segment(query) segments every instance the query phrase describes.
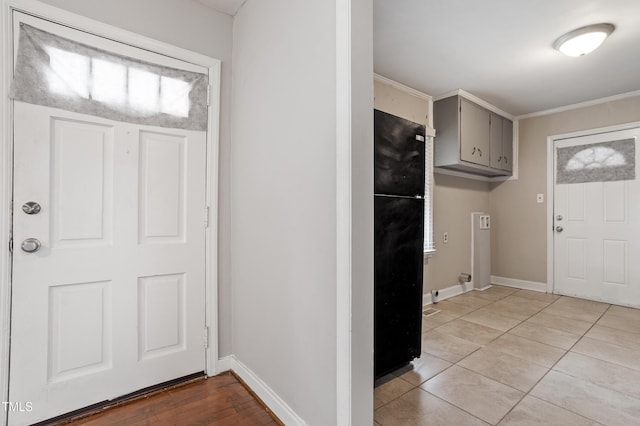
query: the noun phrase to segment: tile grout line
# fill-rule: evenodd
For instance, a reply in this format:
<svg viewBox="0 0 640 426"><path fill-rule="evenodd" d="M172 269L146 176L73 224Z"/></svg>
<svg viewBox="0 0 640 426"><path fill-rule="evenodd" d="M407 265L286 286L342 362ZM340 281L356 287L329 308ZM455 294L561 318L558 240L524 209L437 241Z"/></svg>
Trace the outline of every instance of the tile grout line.
<svg viewBox="0 0 640 426"><path fill-rule="evenodd" d="M550 367L547 367L534 362L537 365L547 368L547 372L526 392L521 391L521 390L509 385L496 380L485 375L466 368L458 364L481 349L486 348L487 345L493 342L508 333L512 330L549 307L554 304L566 296L560 296L554 300L522 320L519 320L520 322L501 334L472 352L468 354L458 361L435 375L422 383L424 383L443 373L454 365L478 375L487 379L523 393L522 397L514 404L496 424L498 424L522 402L522 401L537 385L555 366L582 338L600 319L606 312L610 309L611 305L603 312L587 330L581 336L569 349L559 348L555 346L540 342L520 336L514 335L515 336L554 348L564 350L564 354ZM463 317L469 314L498 301L501 301L509 296L513 296L518 292L514 292L488 304L482 307L479 307L467 313L460 317L455 318L458 319L463 319ZM563 407L559 407L579 416L589 420L596 421L586 417L574 412ZM454 406L466 412L468 412L457 405L445 400L445 401ZM543 302L545 302L538 299L531 299L525 298L525 299ZM484 421L484 420L470 413L469 413L479 420ZM431 330L430 331L434 330L447 323L443 324L438 326ZM502 315L506 317L518 320L517 318L509 317L506 315ZM465 305L459 304L463 306L469 306ZM431 392L428 393L433 395ZM449 321L451 322L455 320ZM429 354L433 356L435 355ZM491 328L491 327L485 326Z"/></svg>
<svg viewBox="0 0 640 426"><path fill-rule="evenodd" d="M462 361L468 357L472 355L471 353L456 363L459 367L488 379L505 386L523 393L522 397L503 415L495 425L498 425L512 410L522 402L522 401L537 384L539 381L537 382L526 392L521 391L521 390L507 384L501 382L492 378L488 377L481 373L476 372L472 370L468 369L463 366L459 366L458 363ZM512 327L488 343L488 344L493 342L503 336L507 334L512 330L525 322L545 309L549 306L556 302L559 298L552 302L551 302L544 307L534 313L528 317L522 320L517 324ZM549 368L543 377L552 369ZM478 419L484 421L476 416L474 416ZM522 358L514 356L516 358L522 359ZM540 342L536 342L536 343L544 344ZM533 364L541 365L537 363ZM548 367L542 366L546 368ZM532 299L535 300L537 299ZM502 315L505 316L507 315ZM512 317L507 317L510 318ZM516 336L519 337L521 336ZM531 339L526 339L529 340ZM552 345L547 345L550 346Z"/></svg>
<svg viewBox="0 0 640 426"><path fill-rule="evenodd" d="M427 390L420 387L419 389L436 398L467 414L480 421L484 423L491 424L491 423L484 420L475 415L470 412L439 396L430 392Z"/></svg>
<svg viewBox="0 0 640 426"><path fill-rule="evenodd" d="M528 392L524 392L511 386L498 381L492 378L488 377L483 374L473 371L458 364L480 350L486 348L487 345L493 342L508 333L514 328L518 326L548 307L554 303L562 297L561 296L540 309L524 319L520 320L516 318L510 317L506 315L501 315L510 319L514 319L519 321L519 323L510 328L490 341L471 352L445 369L439 372L435 375L421 383L418 387L422 390L430 394L465 412L471 415L475 418L483 422L489 423L484 420L460 407L452 402L447 401L428 391L422 388L421 385L434 378L442 374L449 369L454 365L467 371L471 372L494 382L518 391L519 392L523 392L523 396L519 399L496 424L496 425L500 423L522 400L525 396L529 394L530 391L538 382L535 383ZM502 300L513 295L518 292L514 292L492 302L482 307L477 308L460 317L455 318L458 319L462 319L464 316L483 308L484 307L494 303ZM434 330L442 326L447 322L429 331ZM550 371L550 367L543 377ZM541 301L536 299L528 299L530 300ZM545 343L539 342L535 342L538 343L543 344ZM494 330L501 331L503 330L498 330L494 328ZM463 306L469 306L465 305L459 304ZM449 321L449 322L456 321L454 320ZM492 327L485 326L485 327L492 328ZM538 366L540 364L534 363ZM550 345L546 346L554 347ZM428 354L434 356L436 355ZM541 366L546 368L546 366ZM436 358L443 359L438 357ZM446 360L444 361L451 362Z"/></svg>
<svg viewBox="0 0 640 426"><path fill-rule="evenodd" d="M422 351L421 352L435 358L451 364L444 368L432 376L416 385L397 375L393 378L399 378L411 388L375 409L376 411L401 398L408 393L418 389L475 418L483 422L484 420L457 405L422 388L424 384L447 371L454 365L464 370L480 376L486 379L523 393L522 397L518 400L496 424L502 422L516 407L520 405L524 398L530 395L531 397L550 404L585 419L598 422L583 415L545 400L531 395L532 390L552 371L555 367L586 335L611 308L611 304L593 321L587 330L580 334L578 339L567 349L524 337L511 333L511 335L540 344L565 351L561 356L550 368L532 361L535 364L547 369L543 376L534 383L526 392L487 376L469 369L459 364L466 359L505 335L510 333L513 329L521 325L559 301L565 299L575 299L571 297L560 295L556 299L549 302L547 304L523 319L515 318L495 312L489 311L488 312L495 315L518 321L519 322L506 330L500 330L481 323L476 323L464 319L464 317L505 299L512 296L531 301L542 302L548 302L537 298L524 297L517 295L518 291L502 295L500 298L493 300L479 296L475 296L485 301L490 302L480 306L471 306L451 300L450 303L463 307L472 309L461 315L453 315L441 309L441 312L454 318L444 322L422 333L423 335L432 331L436 331L445 325L457 320L461 320L495 330L502 333L486 343L480 344L440 331L442 333L468 342L480 347L478 347L455 362L446 359L428 352ZM549 327L543 324L532 323L535 325L571 334L577 335L577 333L572 333L565 330ZM569 319L576 319L562 315L554 314L554 315ZM457 298L454 295L451 299Z"/></svg>
<svg viewBox="0 0 640 426"><path fill-rule="evenodd" d="M565 350L565 352L547 371L523 396L500 420L497 424L503 421L522 401L525 397L530 395L531 391L551 372L554 368L582 339L589 332L611 307L611 303L609 306L592 324L570 348ZM531 398L535 398L548 403L554 406L572 413L588 420L601 424L601 423L596 420L575 412L565 407L562 407L554 403L537 397L531 394ZM561 296L548 306L552 305L563 298L569 296Z"/></svg>
<svg viewBox="0 0 640 426"><path fill-rule="evenodd" d="M424 353L441 360L450 363L450 365L416 386L399 376L394 376L397 378L411 385L413 387L373 410L376 411L397 400L403 396L416 389L423 391L448 404L462 411L483 422L488 423L478 417L458 406L422 388L421 386L428 381L443 373L452 367L457 365L462 360L485 347L485 345L482 345L456 362L452 362L436 355L425 352ZM475 308L471 306L455 303L458 305L472 308L472 310L462 315L435 327L422 334L424 334L434 330L450 322L460 319L464 316L476 311L485 306ZM492 304L509 296L514 293L511 293L486 305ZM496 339L506 333L504 332L499 336ZM445 311L441 310L441 312L446 313ZM465 368L460 366L459 366L461 368Z"/></svg>

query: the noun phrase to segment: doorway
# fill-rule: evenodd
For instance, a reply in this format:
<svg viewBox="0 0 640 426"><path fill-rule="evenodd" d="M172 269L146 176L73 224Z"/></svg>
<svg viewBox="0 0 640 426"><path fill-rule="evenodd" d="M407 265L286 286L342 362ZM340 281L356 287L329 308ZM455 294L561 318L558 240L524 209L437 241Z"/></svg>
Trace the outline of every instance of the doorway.
<svg viewBox="0 0 640 426"><path fill-rule="evenodd" d="M640 154L637 144L640 139L640 127L624 129L604 129L577 136L550 138L550 166L549 175L551 192L549 245L552 253L550 266L554 293L627 306L640 307L640 266L636 260L640 255L640 181L637 173Z"/></svg>
<svg viewBox="0 0 640 426"><path fill-rule="evenodd" d="M212 371L214 350L208 348L210 328L215 317L214 286L208 260L215 251L215 230L211 230L210 194L215 194L215 165L211 161L215 138L212 122L202 131L126 122L17 100L13 102L13 230L11 364L9 399L18 410L7 410L10 424L32 423L191 373ZM18 33L21 22L74 41L165 66L195 69L217 78L211 69L112 41L14 11L14 27Z"/></svg>

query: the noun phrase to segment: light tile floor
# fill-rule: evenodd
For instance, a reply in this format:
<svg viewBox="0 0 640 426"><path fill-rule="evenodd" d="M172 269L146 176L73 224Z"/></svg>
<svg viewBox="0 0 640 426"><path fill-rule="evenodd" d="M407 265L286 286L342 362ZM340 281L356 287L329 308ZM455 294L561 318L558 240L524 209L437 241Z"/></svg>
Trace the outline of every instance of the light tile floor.
<svg viewBox="0 0 640 426"><path fill-rule="evenodd" d="M442 312L423 318L422 356L410 365L379 380L374 392L376 425L569 425L640 425L640 310L579 299L496 286L486 290L470 292L430 306Z"/></svg>

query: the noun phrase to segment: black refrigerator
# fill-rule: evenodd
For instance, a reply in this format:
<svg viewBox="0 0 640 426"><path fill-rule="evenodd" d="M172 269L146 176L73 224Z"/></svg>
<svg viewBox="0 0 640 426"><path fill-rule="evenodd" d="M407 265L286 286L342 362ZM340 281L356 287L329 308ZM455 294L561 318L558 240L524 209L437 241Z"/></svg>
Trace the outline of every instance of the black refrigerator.
<svg viewBox="0 0 640 426"><path fill-rule="evenodd" d="M425 126L374 109L374 141L375 145L374 192L374 367L376 379L407 364L421 353L421 333L423 270L425 155Z"/></svg>

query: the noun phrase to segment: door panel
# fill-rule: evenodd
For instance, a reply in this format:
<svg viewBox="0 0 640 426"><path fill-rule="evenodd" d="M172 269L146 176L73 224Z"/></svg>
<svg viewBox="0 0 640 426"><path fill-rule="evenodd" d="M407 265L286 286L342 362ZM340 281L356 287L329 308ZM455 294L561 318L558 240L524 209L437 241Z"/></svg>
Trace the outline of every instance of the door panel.
<svg viewBox="0 0 640 426"><path fill-rule="evenodd" d="M573 222L584 222L586 217L585 192L586 186L579 184L575 184L567 187L567 193L567 220Z"/></svg>
<svg viewBox="0 0 640 426"><path fill-rule="evenodd" d="M586 240L582 238L567 238L566 245L567 249L566 254L568 266L567 267L568 270L567 275L568 278L584 280L586 277L586 263L587 265L586 256Z"/></svg>
<svg viewBox="0 0 640 426"><path fill-rule="evenodd" d="M629 306L640 306L640 263L632 259L640 259L640 184L637 178L627 178L627 180L605 181L601 178L590 181L580 178L578 183L554 183L554 292L562 294ZM640 150L636 149L640 130L634 129L555 141L556 159L556 176L558 172L558 150L562 148L586 146L583 150L577 149L579 159L591 168L602 168L619 166L618 159L613 166L609 166L604 162L597 164L597 144L612 141L631 140L635 147L634 156L607 153L606 157L634 161L637 175L637 165L640 161ZM577 167L575 161L570 167L583 175L590 172Z"/></svg>
<svg viewBox="0 0 640 426"><path fill-rule="evenodd" d="M626 222L626 195L624 182L619 182L608 182L604 183L604 218L605 222Z"/></svg>
<svg viewBox="0 0 640 426"><path fill-rule="evenodd" d="M113 308L111 293L111 280L102 282L80 283L54 286L50 286L49 297L50 326L48 336L50 357L49 362L49 380L54 383L89 375L112 368L112 344L111 315ZM82 340L82 345L77 345L77 340Z"/></svg>
<svg viewBox="0 0 640 426"><path fill-rule="evenodd" d="M625 277L627 269L626 263L627 253L627 241L611 240L603 240L603 262L604 282L607 284L627 285Z"/></svg>
<svg viewBox="0 0 640 426"><path fill-rule="evenodd" d="M140 219L141 243L166 242L184 242L185 194L184 187L186 183L185 149L186 141L182 136L147 132L141 132L140 151Z"/></svg>
<svg viewBox="0 0 640 426"><path fill-rule="evenodd" d="M157 276L139 278L139 322L141 331L139 337L139 352L141 360L158 356L177 351L184 350L186 344L184 329L186 322L185 296L185 274L170 274Z"/></svg>
<svg viewBox="0 0 640 426"><path fill-rule="evenodd" d="M206 137L204 132L154 128L111 121L46 107L15 102L14 239L16 243L13 268L10 400L33 402L33 412L10 412L10 424L32 423L206 369L203 333L205 321L205 239L203 216L205 203ZM21 241L36 237L42 245L39 251L30 254L20 249ZM29 215L22 212L22 203L36 200L43 208L38 214Z"/></svg>
<svg viewBox="0 0 640 426"><path fill-rule="evenodd" d="M112 231L113 153L113 127L96 123L66 120L56 118L52 119L51 174L53 180L51 190L52 209L51 210L52 246L73 245L77 247L85 247L100 244L111 244Z"/></svg>

